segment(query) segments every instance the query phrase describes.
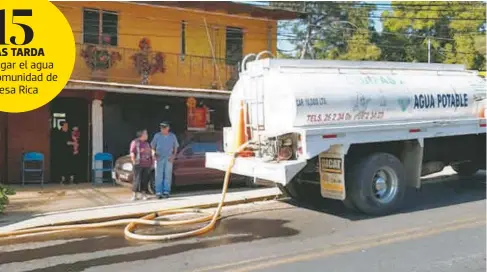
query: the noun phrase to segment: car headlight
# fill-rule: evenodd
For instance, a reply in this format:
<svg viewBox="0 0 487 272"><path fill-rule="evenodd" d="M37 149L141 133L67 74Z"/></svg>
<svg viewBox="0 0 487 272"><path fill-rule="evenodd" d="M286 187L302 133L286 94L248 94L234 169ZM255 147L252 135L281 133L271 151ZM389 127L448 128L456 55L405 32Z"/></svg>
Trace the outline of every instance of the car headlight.
<svg viewBox="0 0 487 272"><path fill-rule="evenodd" d="M125 171L129 171L129 172L133 170L133 165L130 163L124 163L123 165L122 163L121 169Z"/></svg>

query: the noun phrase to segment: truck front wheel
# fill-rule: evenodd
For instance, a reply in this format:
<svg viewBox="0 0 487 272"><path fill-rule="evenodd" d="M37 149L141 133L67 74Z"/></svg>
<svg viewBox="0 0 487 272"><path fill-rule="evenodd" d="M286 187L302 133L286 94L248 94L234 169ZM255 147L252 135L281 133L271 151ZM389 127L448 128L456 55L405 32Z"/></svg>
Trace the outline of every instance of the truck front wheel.
<svg viewBox="0 0 487 272"><path fill-rule="evenodd" d="M405 170L400 160L391 154L385 153L375 153L361 160L350 168L346 175L347 197L347 201L360 211L372 215L384 215L392 213L399 209L403 201L406 189L405 176Z"/></svg>

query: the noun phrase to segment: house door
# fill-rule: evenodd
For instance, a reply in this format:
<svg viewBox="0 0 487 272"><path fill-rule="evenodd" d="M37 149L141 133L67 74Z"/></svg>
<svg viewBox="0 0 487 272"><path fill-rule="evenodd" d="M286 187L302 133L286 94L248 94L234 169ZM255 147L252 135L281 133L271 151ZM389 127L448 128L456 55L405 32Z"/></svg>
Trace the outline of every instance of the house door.
<svg viewBox="0 0 487 272"><path fill-rule="evenodd" d="M72 98L58 97L53 100L50 105L51 115L51 165L51 173L56 173L56 167L59 167L61 158L56 149L60 143L53 142L58 139L53 136L60 131L62 122L68 122L70 134L74 127L78 127L80 133L79 142L79 158L72 160L74 170L78 181L83 182L88 181L89 173L89 152L91 145L89 134L89 105L87 100L82 98Z"/></svg>

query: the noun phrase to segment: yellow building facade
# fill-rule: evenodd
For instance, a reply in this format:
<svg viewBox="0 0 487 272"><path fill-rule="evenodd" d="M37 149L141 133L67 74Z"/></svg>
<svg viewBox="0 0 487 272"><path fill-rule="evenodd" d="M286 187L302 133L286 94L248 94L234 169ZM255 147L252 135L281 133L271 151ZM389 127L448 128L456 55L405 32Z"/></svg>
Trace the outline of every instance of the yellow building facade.
<svg viewBox="0 0 487 272"><path fill-rule="evenodd" d="M74 2L53 2L64 14L71 26L76 40L77 57L72 79L92 81L102 81L135 84L141 84L187 88L212 89L229 89L237 74L237 64L246 54L269 50L275 55L277 42L277 21L281 19L291 19L296 16L289 12L264 9L238 3L223 2L148 2Z"/></svg>

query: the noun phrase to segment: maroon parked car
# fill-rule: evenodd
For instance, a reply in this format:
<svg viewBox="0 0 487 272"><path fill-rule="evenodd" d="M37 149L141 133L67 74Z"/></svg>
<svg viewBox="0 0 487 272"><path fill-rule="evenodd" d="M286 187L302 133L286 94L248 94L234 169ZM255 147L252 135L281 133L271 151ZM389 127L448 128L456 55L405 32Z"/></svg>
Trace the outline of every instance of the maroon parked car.
<svg viewBox="0 0 487 272"><path fill-rule="evenodd" d="M222 184L225 173L219 170L209 169L205 167L205 152L221 152L223 148L222 141L222 132L194 132L186 134L178 138L182 138L178 152L173 165L173 173L172 186L180 186L202 184ZM117 159L114 166L114 170L111 175L118 183L123 182L132 183L133 179L133 175L132 170L133 166L129 154ZM241 176L237 176L233 175L231 182L235 182L244 183L248 186L253 186L252 180ZM149 189L151 193L155 193L154 171L152 171L151 179Z"/></svg>

